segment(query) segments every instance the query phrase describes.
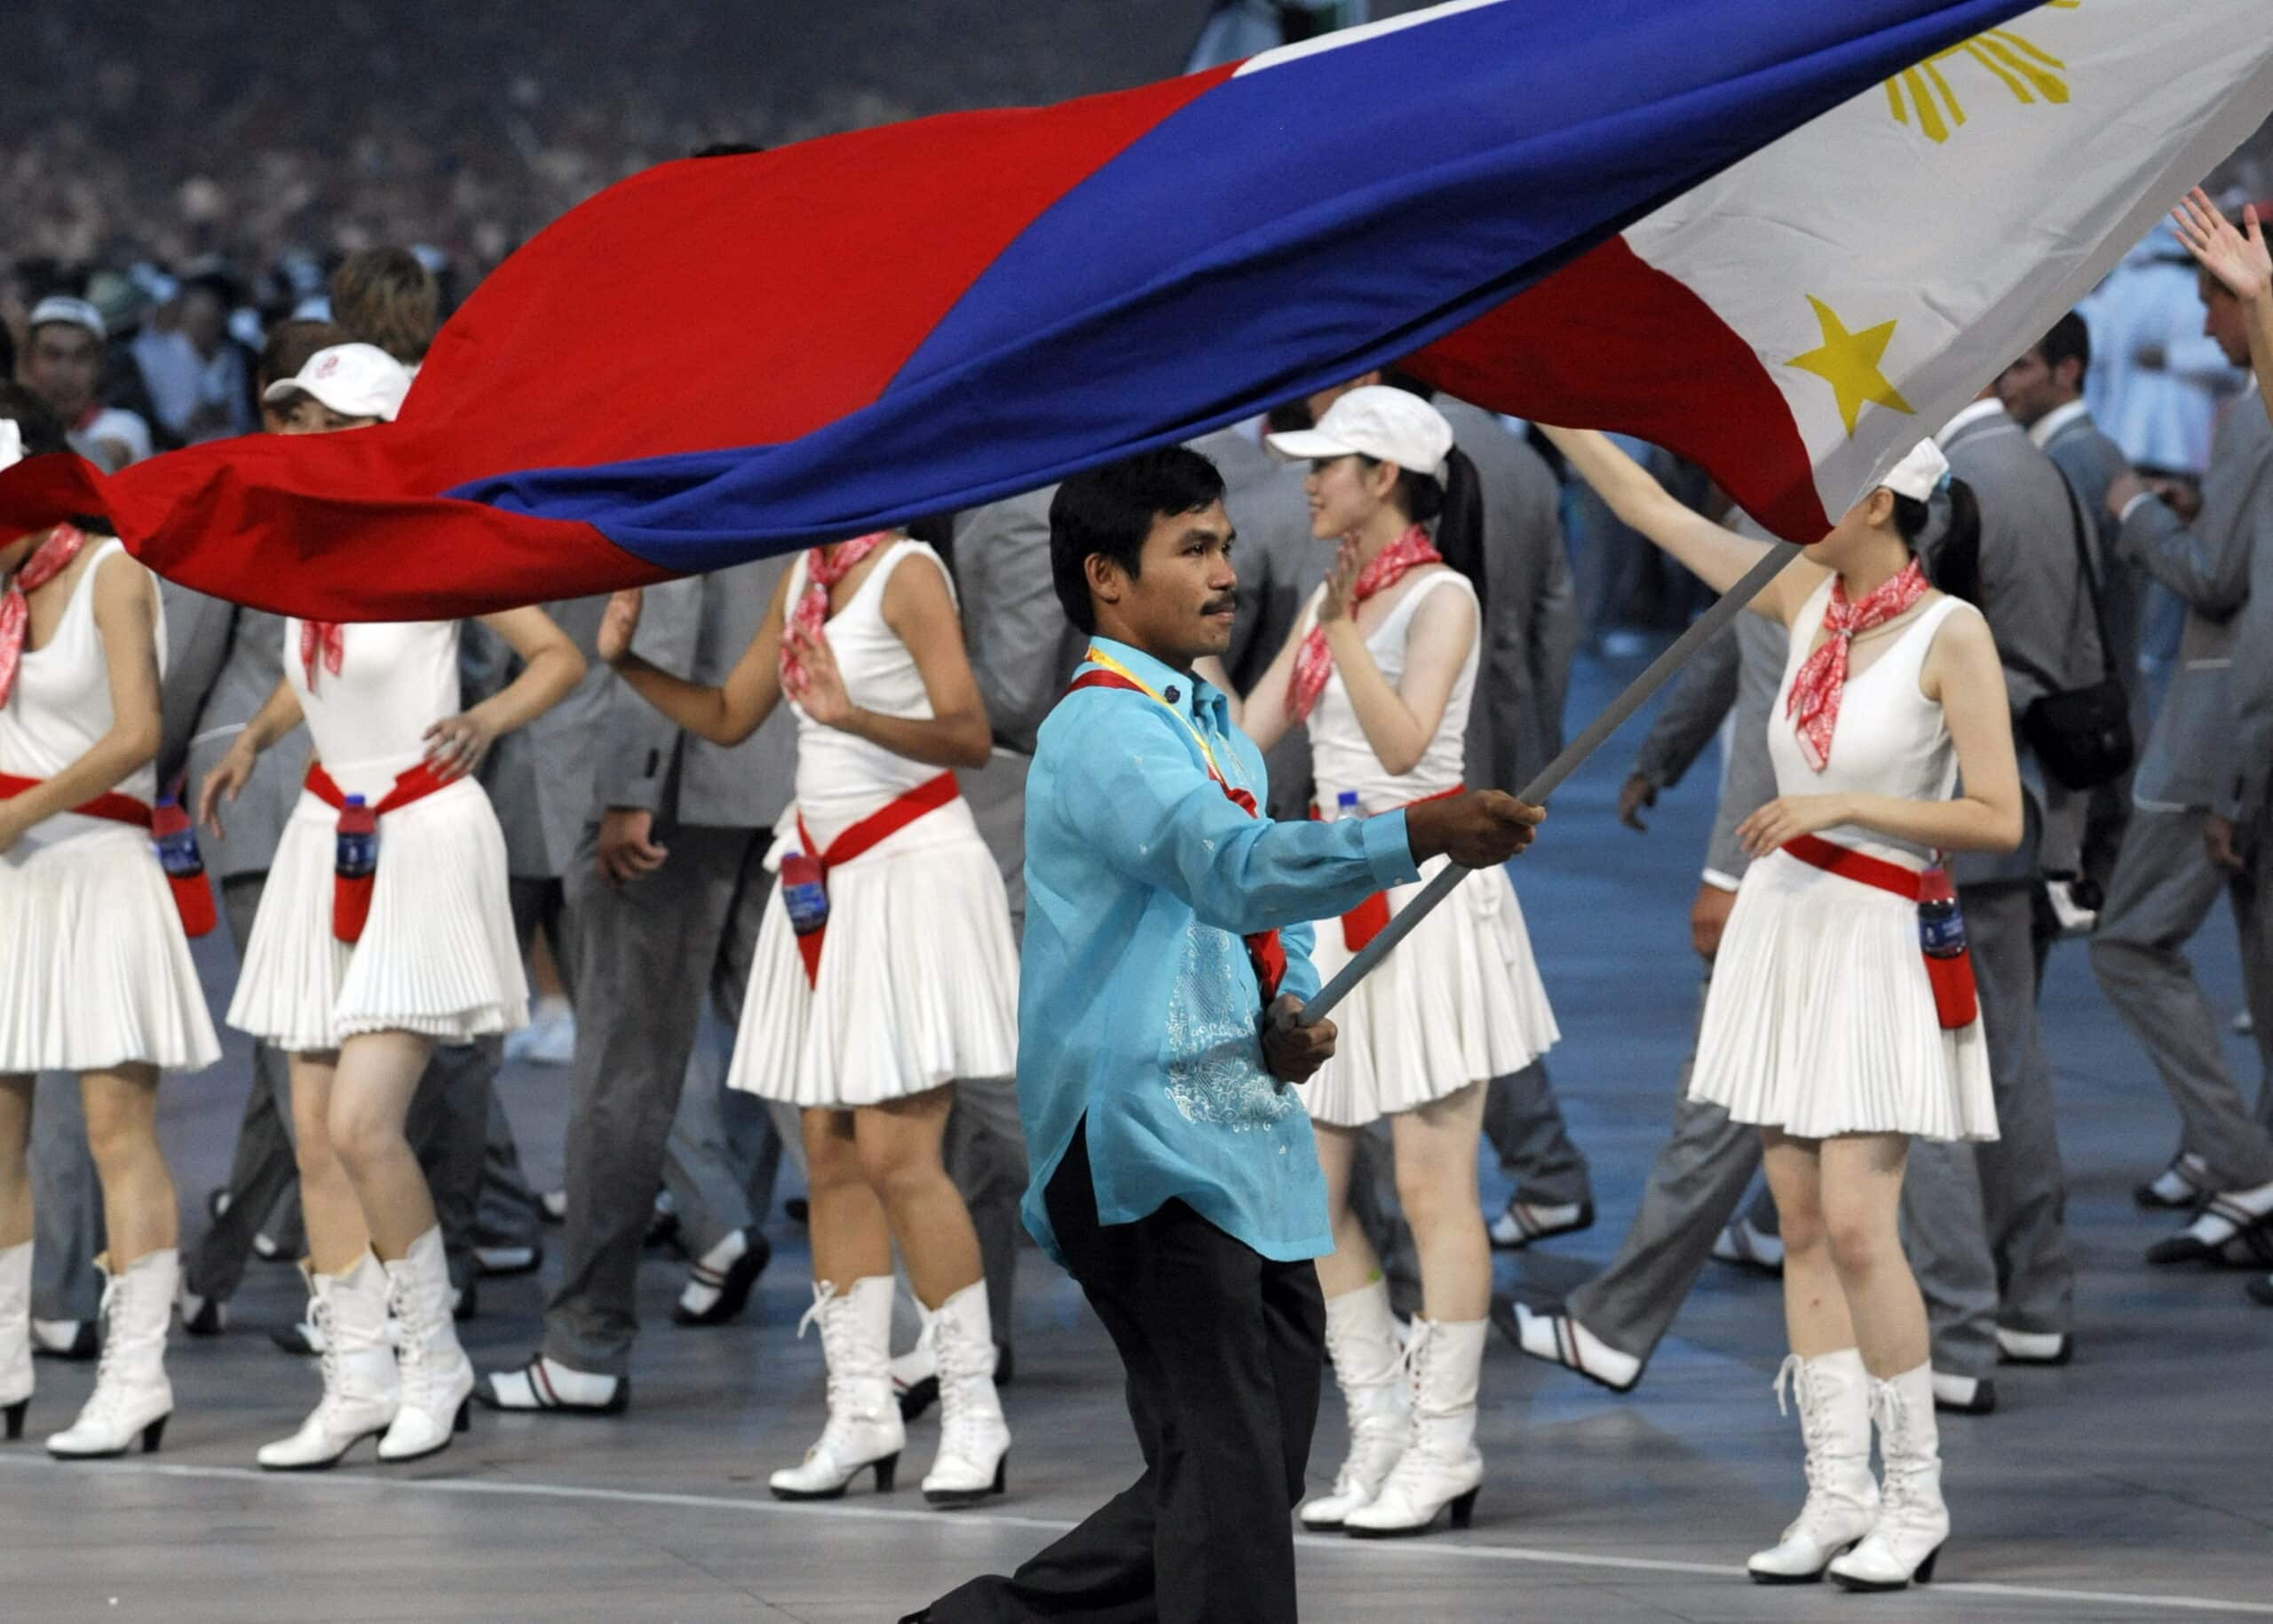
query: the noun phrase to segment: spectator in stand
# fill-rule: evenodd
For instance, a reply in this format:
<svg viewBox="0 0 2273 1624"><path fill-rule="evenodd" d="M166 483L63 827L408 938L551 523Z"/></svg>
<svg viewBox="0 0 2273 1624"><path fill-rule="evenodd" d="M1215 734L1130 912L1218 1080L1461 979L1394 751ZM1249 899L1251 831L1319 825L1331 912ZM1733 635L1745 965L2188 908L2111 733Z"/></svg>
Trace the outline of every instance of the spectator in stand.
<svg viewBox="0 0 2273 1624"><path fill-rule="evenodd" d="M28 343L20 367L20 378L64 422L70 448L112 472L147 457L153 449L149 425L137 414L106 406L95 392L103 368L107 334L102 317L92 305L78 297L56 296L42 299L30 313Z"/></svg>
<svg viewBox="0 0 2273 1624"><path fill-rule="evenodd" d="M181 285L162 326L154 321L134 338L131 351L149 392L159 428L178 444L189 444L250 432L257 426L253 394L254 356L228 331L230 313L239 301L234 281L218 265L208 265Z"/></svg>

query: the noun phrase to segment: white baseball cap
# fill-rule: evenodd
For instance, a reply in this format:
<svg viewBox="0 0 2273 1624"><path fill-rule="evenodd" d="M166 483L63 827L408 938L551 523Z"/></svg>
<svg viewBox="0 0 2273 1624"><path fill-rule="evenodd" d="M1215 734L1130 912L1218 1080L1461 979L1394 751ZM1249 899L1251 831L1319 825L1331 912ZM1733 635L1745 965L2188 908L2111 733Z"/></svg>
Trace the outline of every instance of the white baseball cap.
<svg viewBox="0 0 2273 1624"><path fill-rule="evenodd" d="M27 329L36 329L45 325L59 324L75 326L91 333L99 340L107 340L107 325L99 309L87 299L66 296L52 296L41 299L32 309Z"/></svg>
<svg viewBox="0 0 2273 1624"><path fill-rule="evenodd" d="M1315 460L1356 455L1397 464L1400 469L1441 479L1454 438L1450 424L1432 405L1402 388L1369 384L1350 391L1336 400L1312 430L1270 434L1265 439L1272 450L1293 460Z"/></svg>
<svg viewBox="0 0 2273 1624"><path fill-rule="evenodd" d="M1935 440L1928 439L1921 440L1878 484L1897 495L1923 503L1928 502L1951 473L1951 465Z"/></svg>
<svg viewBox="0 0 2273 1624"><path fill-rule="evenodd" d="M311 356L296 376L270 384L263 398L271 404L281 404L303 392L340 416L394 420L412 381L408 370L387 353L370 344L356 342L326 347Z"/></svg>

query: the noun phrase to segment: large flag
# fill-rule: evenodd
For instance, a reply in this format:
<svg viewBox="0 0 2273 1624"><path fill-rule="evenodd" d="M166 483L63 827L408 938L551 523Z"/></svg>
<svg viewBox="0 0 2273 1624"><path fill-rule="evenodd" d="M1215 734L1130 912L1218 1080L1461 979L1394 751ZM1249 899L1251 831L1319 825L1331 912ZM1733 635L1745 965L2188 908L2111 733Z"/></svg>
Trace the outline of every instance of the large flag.
<svg viewBox="0 0 2273 1624"><path fill-rule="evenodd" d="M1041 109L949 115L744 157L670 162L622 183L563 218L493 274L441 334L397 425L318 440L244 439L176 453L106 480L75 458L39 458L0 477L0 525L100 511L148 563L189 585L257 606L335 618L435 617L653 580L977 503L1217 425L1418 350L1423 372L1482 405L1551 420L1638 431L1703 460L1748 509L1803 542L2080 293L2150 218L2273 108L2273 38L2256 0L1461 0L1141 90Z"/></svg>

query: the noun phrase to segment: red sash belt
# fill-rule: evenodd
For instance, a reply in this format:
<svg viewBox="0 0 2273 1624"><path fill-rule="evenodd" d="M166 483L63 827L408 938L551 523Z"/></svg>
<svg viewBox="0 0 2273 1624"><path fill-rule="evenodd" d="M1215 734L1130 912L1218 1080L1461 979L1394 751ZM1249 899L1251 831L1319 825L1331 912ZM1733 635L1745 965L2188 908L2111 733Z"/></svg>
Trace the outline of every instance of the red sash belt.
<svg viewBox="0 0 2273 1624"><path fill-rule="evenodd" d="M919 785L843 830L824 852L813 839L800 812L796 822L803 850L819 864L824 882L828 870L854 860L923 816L960 798L959 784L954 771L946 772ZM796 939L810 985L816 985L827 924Z"/></svg>
<svg viewBox="0 0 2273 1624"><path fill-rule="evenodd" d="M1287 969L1287 957L1279 931L1275 929L1242 937L1266 1007L1275 999ZM1069 685L1068 693L1095 687L1119 689L1150 695L1141 685L1109 670L1093 669L1081 674ZM1261 818L1261 811L1252 792L1232 786L1208 761L1208 775L1227 797L1252 817Z"/></svg>
<svg viewBox="0 0 2273 1624"><path fill-rule="evenodd" d="M194 873L166 875L169 888L186 935L194 939L210 933L218 922L210 887L201 868ZM154 833L153 808L130 796L115 792L107 792L69 810L77 815L119 823ZM37 787L43 780L0 772L0 800L12 799ZM187 827L185 819L172 826L176 830Z"/></svg>
<svg viewBox="0 0 2273 1624"><path fill-rule="evenodd" d="M1810 835L1802 835L1785 844L1780 849L1787 855L1841 878L1885 891L1916 902L1921 898L1921 876L1918 872Z"/></svg>
<svg viewBox="0 0 2273 1624"><path fill-rule="evenodd" d="M1353 954L1360 951L1386 927L1391 916L1386 891L1375 891L1340 917L1346 950ZM1461 786L1405 803L1391 811L1401 810L1431 801L1448 798L1465 793ZM1320 819L1319 810L1314 804L1310 811L1313 820Z"/></svg>
<svg viewBox="0 0 2273 1624"><path fill-rule="evenodd" d="M134 826L147 830L152 827L151 807L126 795L107 791L68 810L78 815ZM11 799L39 787L44 780L0 772L0 800Z"/></svg>
<svg viewBox="0 0 2273 1624"><path fill-rule="evenodd" d="M397 776L388 792L370 809L375 819L408 805L459 780L440 778L428 762L421 761ZM304 787L335 811L345 810L345 796L319 762L311 762Z"/></svg>

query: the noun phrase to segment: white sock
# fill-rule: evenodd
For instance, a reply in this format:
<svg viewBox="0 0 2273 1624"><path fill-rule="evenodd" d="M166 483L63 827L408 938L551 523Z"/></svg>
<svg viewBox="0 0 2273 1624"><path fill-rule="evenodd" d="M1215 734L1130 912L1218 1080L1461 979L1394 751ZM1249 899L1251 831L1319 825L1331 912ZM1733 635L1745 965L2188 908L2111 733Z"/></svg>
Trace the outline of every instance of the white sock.
<svg viewBox="0 0 2273 1624"><path fill-rule="evenodd" d="M1623 1389L1637 1380L1643 1364L1639 1359L1610 1347L1572 1317L1535 1314L1520 1303L1516 1309L1521 1342L1526 1354L1583 1371L1612 1386Z"/></svg>
<svg viewBox="0 0 2273 1624"><path fill-rule="evenodd" d="M533 1367L494 1375L491 1380L500 1406L511 1409L547 1409L566 1405L595 1407L607 1403L616 1391L616 1376L580 1372L544 1357L535 1362L542 1367L541 1382Z"/></svg>
<svg viewBox="0 0 2273 1624"><path fill-rule="evenodd" d="M680 1307L691 1313L705 1313L718 1302L726 1273L749 1249L741 1230L732 1231L695 1261L679 1300Z"/></svg>

